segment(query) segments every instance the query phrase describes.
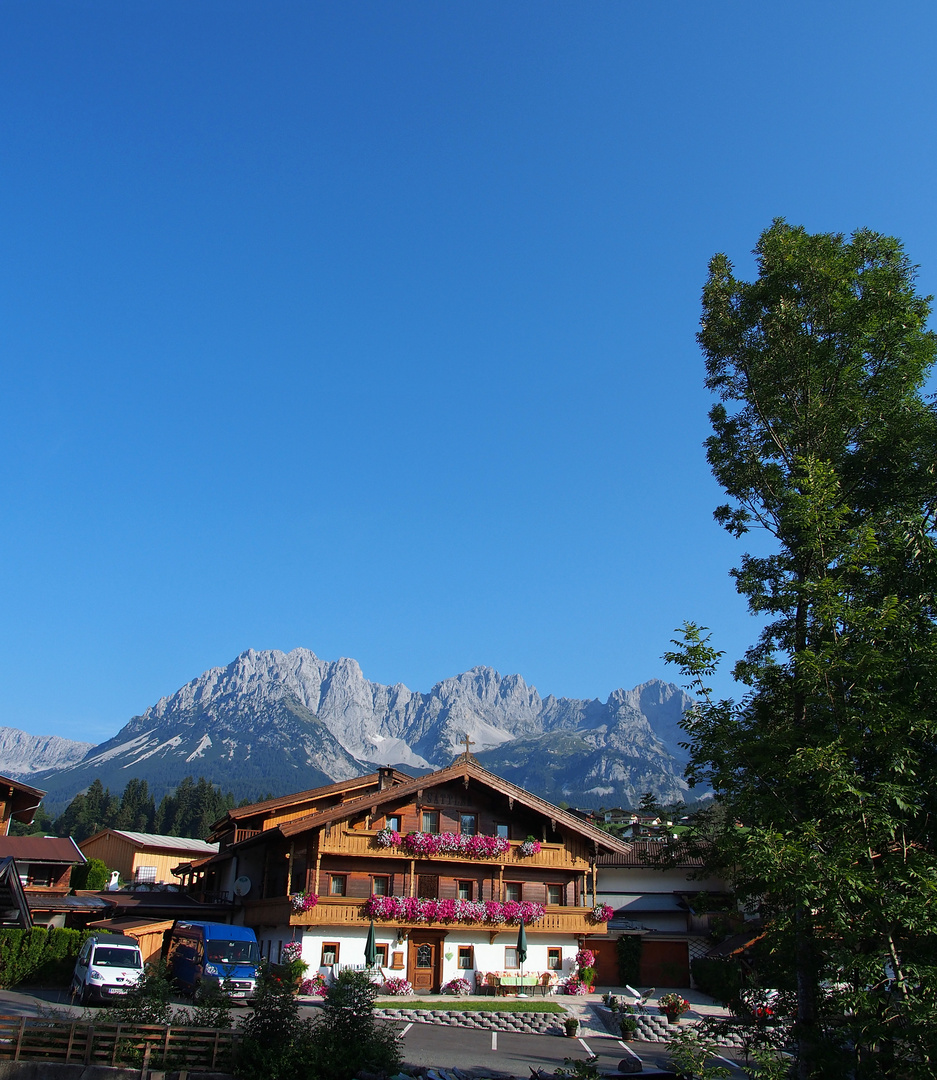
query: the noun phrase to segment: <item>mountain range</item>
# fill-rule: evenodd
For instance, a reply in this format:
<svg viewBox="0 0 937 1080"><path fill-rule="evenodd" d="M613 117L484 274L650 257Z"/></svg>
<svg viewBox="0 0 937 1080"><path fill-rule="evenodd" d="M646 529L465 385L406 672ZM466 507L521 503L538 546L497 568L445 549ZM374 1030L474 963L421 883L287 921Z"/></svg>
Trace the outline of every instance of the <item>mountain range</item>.
<svg viewBox="0 0 937 1080"><path fill-rule="evenodd" d="M48 789L47 807L62 806L97 777L116 792L132 777L144 778L157 797L187 775L203 775L238 797L282 794L352 777L387 763L415 773L444 766L465 749L464 738L483 766L549 800L584 806L633 804L649 789L665 802L680 800L687 790L679 720L692 701L676 685L654 679L630 690L616 689L605 701L542 697L518 675L502 676L490 667L479 667L439 682L428 693L367 681L355 659L327 661L300 647L289 652L246 650L225 667L210 669L131 720L112 738L97 746L0 729L0 772ZM29 751L25 739L48 745L59 756L43 757Z"/></svg>

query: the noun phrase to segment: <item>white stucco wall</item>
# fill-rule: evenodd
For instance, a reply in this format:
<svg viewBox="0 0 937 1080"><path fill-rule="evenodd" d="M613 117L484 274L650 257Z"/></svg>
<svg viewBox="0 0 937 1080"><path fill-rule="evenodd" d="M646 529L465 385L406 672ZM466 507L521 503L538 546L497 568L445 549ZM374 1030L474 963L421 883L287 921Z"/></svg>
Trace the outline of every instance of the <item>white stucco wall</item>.
<svg viewBox="0 0 937 1080"><path fill-rule="evenodd" d="M474 986L475 971L505 971L505 946L516 946L517 931L501 931L493 944L488 930L453 927L442 943L442 985L459 976L467 979ZM317 926L302 933L302 956L309 966L310 974L319 970L323 942L333 942L339 944L339 967L363 965L367 928L336 928L335 932ZM523 968L526 974L547 972L548 948L562 949L562 968L556 973L563 978L575 969L575 956L579 947L576 937L569 935L538 935L527 931L528 956ZM395 951L403 953L403 967L395 969L389 966L382 969L383 977L407 977L407 941L397 944L397 930L375 923L375 942L388 945L388 963ZM458 946L473 946L474 968L467 970L458 968ZM272 958L276 960L276 942L290 940L290 927L263 932L273 943Z"/></svg>

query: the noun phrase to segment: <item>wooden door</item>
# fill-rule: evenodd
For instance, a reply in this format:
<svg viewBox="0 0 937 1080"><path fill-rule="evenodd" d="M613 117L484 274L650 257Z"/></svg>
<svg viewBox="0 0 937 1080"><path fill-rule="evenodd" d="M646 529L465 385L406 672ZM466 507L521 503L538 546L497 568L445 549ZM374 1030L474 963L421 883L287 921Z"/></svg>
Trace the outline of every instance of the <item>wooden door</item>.
<svg viewBox="0 0 937 1080"><path fill-rule="evenodd" d="M408 952L409 959L408 968L408 979L412 985L415 993L433 993L439 990L439 973L441 954L441 940L437 937L411 934Z"/></svg>
<svg viewBox="0 0 937 1080"><path fill-rule="evenodd" d="M688 946L685 941L650 941L645 937L643 941L640 965L640 985L668 988L689 988L690 981Z"/></svg>
<svg viewBox="0 0 937 1080"><path fill-rule="evenodd" d="M607 939L601 940L588 938L585 947L594 952L595 956L596 986L607 987L616 987L620 985L619 979L617 951L617 939Z"/></svg>

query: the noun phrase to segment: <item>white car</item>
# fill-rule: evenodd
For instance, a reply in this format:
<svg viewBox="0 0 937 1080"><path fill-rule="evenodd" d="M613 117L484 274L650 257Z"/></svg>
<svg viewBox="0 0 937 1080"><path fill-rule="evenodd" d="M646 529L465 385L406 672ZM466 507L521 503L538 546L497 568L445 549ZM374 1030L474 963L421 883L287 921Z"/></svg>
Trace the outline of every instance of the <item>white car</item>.
<svg viewBox="0 0 937 1080"><path fill-rule="evenodd" d="M78 997L83 1005L93 1001L103 1001L126 994L143 977L143 964L138 941L131 937L114 934L101 934L89 938L84 942L76 964L71 985L71 994Z"/></svg>

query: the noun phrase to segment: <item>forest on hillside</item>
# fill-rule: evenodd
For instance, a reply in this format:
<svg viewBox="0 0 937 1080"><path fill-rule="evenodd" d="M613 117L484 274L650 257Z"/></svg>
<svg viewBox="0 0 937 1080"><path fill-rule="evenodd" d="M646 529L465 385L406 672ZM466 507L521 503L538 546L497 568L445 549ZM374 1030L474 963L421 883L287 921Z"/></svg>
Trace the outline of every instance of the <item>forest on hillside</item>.
<svg viewBox="0 0 937 1080"><path fill-rule="evenodd" d="M54 819L40 806L31 826L13 822L11 835L45 835L68 836L79 842L107 828L206 839L213 824L229 810L258 800L241 799L238 803L231 792L225 793L205 778L186 777L157 804L145 779L130 779L120 795L114 794L96 778L85 792L77 794L63 812Z"/></svg>

